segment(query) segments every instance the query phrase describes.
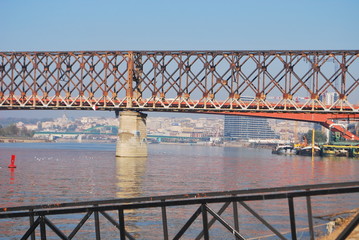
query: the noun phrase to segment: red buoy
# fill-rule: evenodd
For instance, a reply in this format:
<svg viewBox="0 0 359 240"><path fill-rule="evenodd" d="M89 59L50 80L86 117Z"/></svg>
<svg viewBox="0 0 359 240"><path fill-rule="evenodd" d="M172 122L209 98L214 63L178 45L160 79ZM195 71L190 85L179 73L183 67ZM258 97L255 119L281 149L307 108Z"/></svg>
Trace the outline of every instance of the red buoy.
<svg viewBox="0 0 359 240"><path fill-rule="evenodd" d="M16 155L11 155L11 161L9 166L8 164L8 168L16 168L15 162L16 156Z"/></svg>

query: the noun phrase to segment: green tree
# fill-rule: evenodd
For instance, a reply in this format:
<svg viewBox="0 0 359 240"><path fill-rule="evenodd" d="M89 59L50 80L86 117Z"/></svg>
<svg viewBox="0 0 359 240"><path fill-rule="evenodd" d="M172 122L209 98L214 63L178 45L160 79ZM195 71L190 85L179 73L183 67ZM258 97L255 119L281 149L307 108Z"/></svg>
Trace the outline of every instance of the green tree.
<svg viewBox="0 0 359 240"><path fill-rule="evenodd" d="M20 131L16 126L15 124L12 124L4 129L6 129L6 135L9 136L18 136L20 132Z"/></svg>
<svg viewBox="0 0 359 240"><path fill-rule="evenodd" d="M67 127L67 131L75 131L77 127L77 125L75 124L71 124L71 125Z"/></svg>
<svg viewBox="0 0 359 240"><path fill-rule="evenodd" d="M0 124L0 136L11 137L23 136L27 137L31 137L34 135L34 131L30 131L25 128L26 127L19 129L21 128L16 127L15 123L10 125L5 127L2 127Z"/></svg>
<svg viewBox="0 0 359 240"><path fill-rule="evenodd" d="M315 133L315 143L325 143L327 141L327 137L325 133L321 131L317 131L313 132ZM312 143L312 134L313 130L309 130L308 132L304 134L304 138L305 136L306 138L308 142L308 143Z"/></svg>
<svg viewBox="0 0 359 240"><path fill-rule="evenodd" d="M25 127L23 127L20 131L20 136L31 137L34 135L34 131L29 130Z"/></svg>

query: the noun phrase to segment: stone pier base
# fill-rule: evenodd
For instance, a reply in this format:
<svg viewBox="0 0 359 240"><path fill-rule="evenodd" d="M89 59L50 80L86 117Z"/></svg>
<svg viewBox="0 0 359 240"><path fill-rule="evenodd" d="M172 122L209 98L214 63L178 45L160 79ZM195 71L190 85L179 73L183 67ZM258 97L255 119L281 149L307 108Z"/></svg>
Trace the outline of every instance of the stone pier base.
<svg viewBox="0 0 359 240"><path fill-rule="evenodd" d="M116 157L147 157L147 141L146 124L146 120L147 114L131 111L124 111L119 113L119 127L117 143L116 150Z"/></svg>

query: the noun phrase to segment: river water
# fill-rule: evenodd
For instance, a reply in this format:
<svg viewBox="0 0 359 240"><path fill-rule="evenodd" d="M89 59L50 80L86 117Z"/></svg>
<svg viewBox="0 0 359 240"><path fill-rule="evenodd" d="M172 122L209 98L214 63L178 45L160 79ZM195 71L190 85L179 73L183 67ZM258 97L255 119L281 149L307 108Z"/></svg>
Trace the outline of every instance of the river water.
<svg viewBox="0 0 359 240"><path fill-rule="evenodd" d="M50 203L107 199L216 191L233 190L308 184L329 183L351 181L359 181L359 160L344 158L331 158L272 155L269 149L234 148L214 146L169 145L157 144L149 145L149 156L145 159L115 159L115 144L75 143L1 143L0 148L0 207L4 207ZM324 215L357 207L358 195L352 196L324 197L313 202L314 215ZM287 208L279 208L287 202L269 201L260 203L249 203L263 216L276 224L281 231L289 231ZM143 224L133 217L131 225L133 229L143 233L136 233L137 239L162 239L156 237L161 228L154 223ZM255 219L250 218L249 214L242 212L241 228L247 236L268 234ZM21 235L19 226L15 226L12 222L1 220L0 225L0 239L18 239ZM306 227L304 201L296 201L296 216L299 227ZM12 154L16 155L16 169L12 170L7 168ZM101 234L106 239L114 239L114 232L107 236L106 231ZM142 216L141 219L146 219L144 211L132 215ZM223 239L227 239L220 230L218 234ZM304 240L308 235L304 232L302 236ZM83 235L90 239L94 235ZM316 224L323 223L316 219ZM234 239L229 234L228 239ZM190 235L188 239L194 238Z"/></svg>

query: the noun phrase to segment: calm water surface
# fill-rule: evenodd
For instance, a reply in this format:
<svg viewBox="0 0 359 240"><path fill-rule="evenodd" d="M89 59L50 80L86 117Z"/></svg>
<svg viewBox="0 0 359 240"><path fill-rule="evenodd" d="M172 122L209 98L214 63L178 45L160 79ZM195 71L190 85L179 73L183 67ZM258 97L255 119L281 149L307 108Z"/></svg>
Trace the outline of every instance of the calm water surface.
<svg viewBox="0 0 359 240"><path fill-rule="evenodd" d="M359 160L344 158L316 158L296 156L286 156L272 155L269 149L229 148L225 147L174 145L165 145L159 144L149 145L149 156L145 159L115 159L115 144L45 143L32 143L26 144L14 143L8 144L0 143L0 207L5 207L60 202L92 200L199 192L233 190L255 188L351 181L359 181ZM313 207L316 215L322 215L357 207L356 203L358 199L357 195L346 197L326 197L314 202ZM278 227L284 231L288 229L288 218L281 219L288 214L285 209L281 211L280 207L287 202L270 202L249 203L264 216L278 222ZM132 213L132 219L127 223L133 227L133 231L143 229L143 235L135 236L141 239L156 239L156 234L153 225L150 232L146 232L149 227L143 226L143 220L147 217L155 221L151 213ZM0 239L19 239L14 234L18 229L8 222L2 221L0 225ZM258 222L243 212L242 222L246 223L244 227L250 235L260 228ZM298 201L295 206L299 225L306 227L304 201ZM17 155L16 162L17 168L13 170L7 168L12 154ZM107 239L113 239L110 234ZM180 214L184 212L179 209Z"/></svg>

